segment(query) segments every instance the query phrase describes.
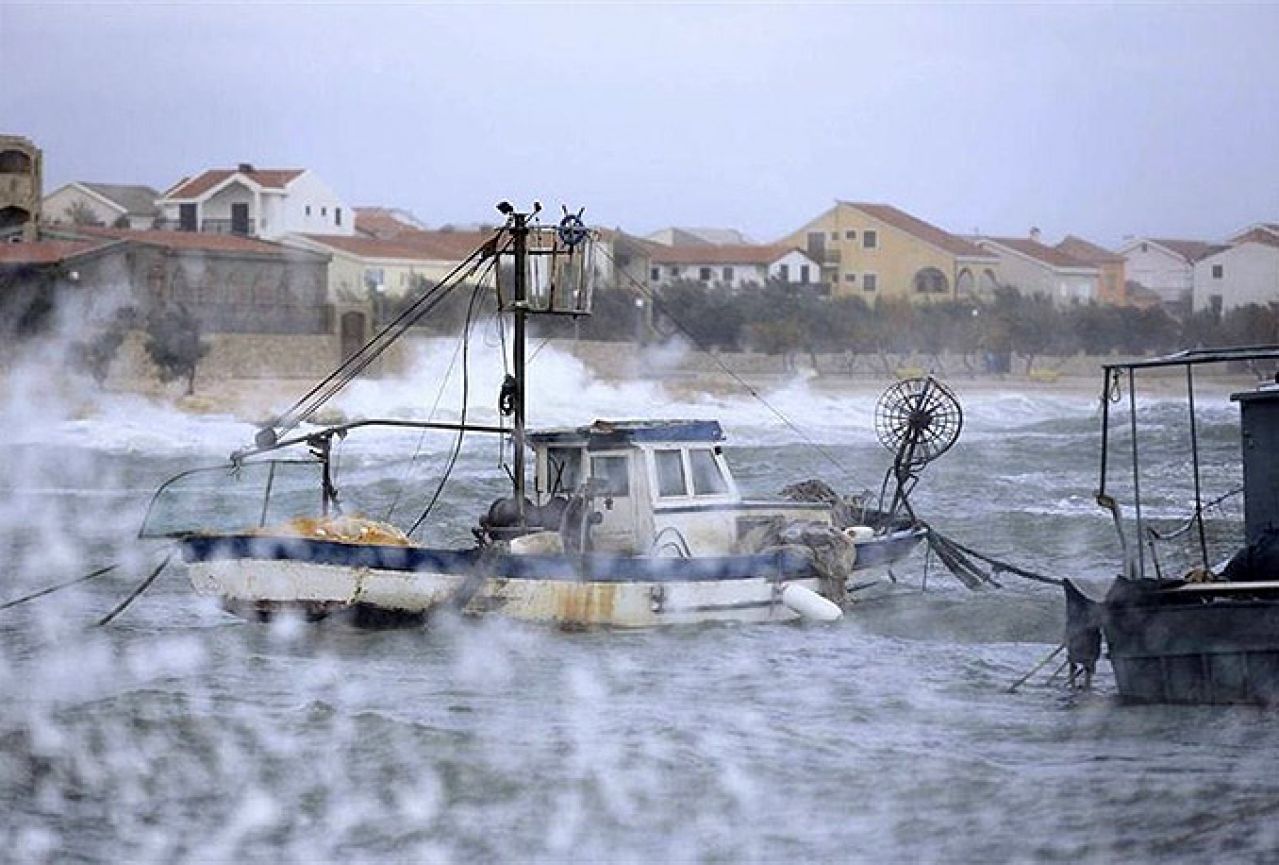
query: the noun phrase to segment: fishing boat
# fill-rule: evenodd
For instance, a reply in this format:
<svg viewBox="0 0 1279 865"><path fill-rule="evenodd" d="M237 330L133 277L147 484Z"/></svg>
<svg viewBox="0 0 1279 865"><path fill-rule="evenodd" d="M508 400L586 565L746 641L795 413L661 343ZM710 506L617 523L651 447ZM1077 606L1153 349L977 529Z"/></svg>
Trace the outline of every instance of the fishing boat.
<svg viewBox="0 0 1279 865"><path fill-rule="evenodd" d="M921 467L948 449L959 435L963 414L951 391L930 376L891 387L877 408L878 432L895 456L876 501L843 499L822 483L800 484L773 502L743 498L724 453L725 434L718 421L701 419L598 420L581 426L539 430L526 429L525 319L534 314L588 315L595 273L592 233L575 213L546 229L531 223L539 208L524 214L502 204L506 222L454 272L458 277L484 267L495 276L498 311L513 316L512 369L500 392L501 423L450 422L368 419L314 428L301 427L322 404L445 295L450 279L426 294L292 408L259 431L253 445L233 454L229 464L182 473L164 484L153 498L142 536L176 538L197 592L217 598L227 611L256 620L287 611L314 619L343 614L366 626L416 622L439 609L502 616L572 628L638 628L678 624L839 619L852 602L850 592L908 557L928 533L910 509L909 494ZM423 519L407 529L346 511L333 468L334 446L351 436L390 429L456 434L496 436L511 446L510 493L477 508L467 544L429 545L414 539ZM300 471L315 477L309 492L284 480ZM213 496L240 504L210 506ZM531 457L533 486L525 479Z"/></svg>
<svg viewBox="0 0 1279 865"><path fill-rule="evenodd" d="M1089 684L1105 641L1120 697L1133 702L1207 704L1279 702L1279 380L1273 377L1279 345L1195 351L1104 367L1100 485L1095 499L1112 516L1124 558L1123 571L1100 601L1091 597L1076 581L1066 580L1067 644L1073 681ZM1271 370L1270 382L1230 397L1239 405L1243 486L1242 547L1223 561L1213 562L1205 513L1214 502L1205 500L1195 399L1195 370L1210 364ZM1180 528L1156 530L1143 505L1144 454L1148 436L1136 398L1140 372L1184 370L1186 402L1185 424L1189 444L1195 508ZM1127 387L1129 427L1123 446L1131 472L1132 499L1127 517L1108 486L1108 471L1114 463L1110 407ZM1189 538L1195 560L1177 573L1159 555L1161 543L1177 536Z"/></svg>

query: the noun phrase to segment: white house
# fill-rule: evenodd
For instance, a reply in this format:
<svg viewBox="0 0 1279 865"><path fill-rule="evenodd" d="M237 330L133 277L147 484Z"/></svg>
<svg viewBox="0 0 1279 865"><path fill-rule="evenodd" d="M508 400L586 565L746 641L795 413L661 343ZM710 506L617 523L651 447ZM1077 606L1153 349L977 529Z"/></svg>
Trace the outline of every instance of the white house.
<svg viewBox="0 0 1279 865"><path fill-rule="evenodd" d="M668 246L701 245L750 245L755 242L739 230L730 228L688 227L670 226L647 235L646 240Z"/></svg>
<svg viewBox="0 0 1279 865"><path fill-rule="evenodd" d="M1199 260L1194 264L1193 310L1214 309L1221 312L1250 304L1266 304L1279 301L1279 233L1251 233L1252 238L1223 249Z"/></svg>
<svg viewBox="0 0 1279 865"><path fill-rule="evenodd" d="M152 228L160 214L157 202L160 196L156 190L144 185L107 184L77 181L65 185L44 198L42 208L44 223L52 225L97 224L105 226L143 230Z"/></svg>
<svg viewBox="0 0 1279 865"><path fill-rule="evenodd" d="M297 169L259 170L248 164L241 164L235 169L214 169L178 183L163 195L159 203L166 227L187 231L242 234L268 239L278 239L289 234L353 235L354 231L354 214L332 190L310 171Z"/></svg>
<svg viewBox="0 0 1279 865"><path fill-rule="evenodd" d="M1040 243L1036 231L1028 238L1004 237L981 237L974 240L978 246L1000 258L995 272L1000 285L1015 287L1025 294L1047 296L1057 305L1075 301L1084 302L1098 299L1101 275L1099 267L1076 258L1059 248Z"/></svg>
<svg viewBox="0 0 1279 865"><path fill-rule="evenodd" d="M1227 247L1202 241L1141 237L1133 239L1118 251L1125 259L1126 279L1156 293L1164 305L1179 311L1190 308L1194 288L1196 263L1206 257L1222 250Z"/></svg>
<svg viewBox="0 0 1279 865"><path fill-rule="evenodd" d="M796 285L821 283L821 265L801 250L786 245L720 245L702 244L670 247L652 246L650 254L650 283L656 286L680 280L689 280L722 285L735 289L751 284L762 285L770 279Z"/></svg>

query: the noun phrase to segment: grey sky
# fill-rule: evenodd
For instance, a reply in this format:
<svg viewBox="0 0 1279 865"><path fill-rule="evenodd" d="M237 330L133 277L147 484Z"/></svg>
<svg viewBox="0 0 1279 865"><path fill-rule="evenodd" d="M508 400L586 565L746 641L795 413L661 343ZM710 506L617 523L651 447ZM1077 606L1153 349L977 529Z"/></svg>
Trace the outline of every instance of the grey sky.
<svg viewBox="0 0 1279 865"><path fill-rule="evenodd" d="M261 167L310 167L352 204L404 205L429 222L490 220L498 198L584 205L597 221L644 232L669 224L734 225L763 240L791 231L838 199L888 201L951 230L1020 234L1037 224L1051 240L1071 231L1113 245L1129 233L1216 238L1253 221L1279 219L1279 6L1190 6L502 5L31 5L0 2L0 130L28 135L44 148L48 190L72 179L168 185L185 174L247 160Z"/></svg>

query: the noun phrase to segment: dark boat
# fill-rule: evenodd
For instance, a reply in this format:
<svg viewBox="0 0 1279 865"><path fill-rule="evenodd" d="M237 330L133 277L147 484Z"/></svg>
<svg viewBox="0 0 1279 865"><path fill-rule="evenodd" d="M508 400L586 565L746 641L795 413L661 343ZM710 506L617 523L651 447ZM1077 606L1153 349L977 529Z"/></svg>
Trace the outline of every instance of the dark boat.
<svg viewBox="0 0 1279 865"><path fill-rule="evenodd" d="M1093 600L1072 581L1064 581L1067 603L1066 640L1074 682L1090 683L1104 640L1121 698L1132 702L1206 704L1279 704L1279 380L1275 376L1255 389L1230 396L1240 407L1244 546L1223 564L1211 564L1204 513L1211 503L1204 500L1195 398L1194 369L1209 364L1273 370L1279 358L1279 345L1188 351L1165 357L1104 366L1101 468L1097 502L1112 514L1124 554L1124 570L1101 600ZM1153 529L1142 508L1142 427L1135 397L1139 371L1184 368L1189 438L1194 476L1194 511L1181 530L1195 549L1195 565L1176 577L1159 558L1157 542L1170 537ZM1119 504L1107 490L1107 469L1112 455L1110 407L1125 384L1129 408L1129 441L1123 443L1131 466L1133 498L1127 522ZM1126 521L1136 537L1126 535Z"/></svg>

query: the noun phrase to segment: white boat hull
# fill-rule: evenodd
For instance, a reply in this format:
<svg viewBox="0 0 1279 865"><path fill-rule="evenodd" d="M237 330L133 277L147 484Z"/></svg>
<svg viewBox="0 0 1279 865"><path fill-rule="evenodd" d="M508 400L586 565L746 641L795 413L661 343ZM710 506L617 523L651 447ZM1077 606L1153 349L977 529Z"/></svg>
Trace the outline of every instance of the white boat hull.
<svg viewBox="0 0 1279 865"><path fill-rule="evenodd" d="M291 610L315 618L347 612L372 620L413 619L450 606L468 614L493 614L568 628L637 628L715 622L780 622L801 619L801 612L783 602L783 590L793 585L821 594L823 580L813 575L787 575L769 557L739 557L732 562L739 567L729 578L717 579L703 571L680 580L682 560L668 559L650 563L628 560L630 570L653 566L661 571L653 580L612 574L605 579L592 579L589 573L568 578L511 575L511 562L522 557L507 557L505 567L486 571L483 559L464 571L455 566L445 569L389 567L329 563L273 553L269 555L187 555L192 583L199 594L218 598L228 610L250 617ZM565 557L526 557L534 564L567 568ZM871 579L891 562L855 571L857 581ZM914 547L918 539L902 537L902 555ZM279 549L296 551L296 540ZM344 545L325 544L327 553ZM742 562L756 570L742 572Z"/></svg>

